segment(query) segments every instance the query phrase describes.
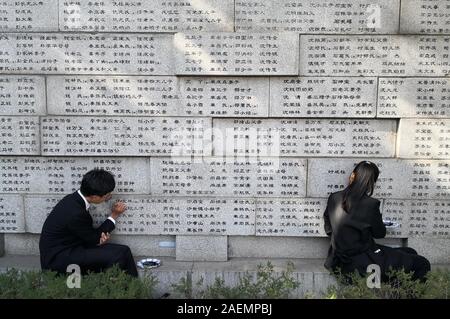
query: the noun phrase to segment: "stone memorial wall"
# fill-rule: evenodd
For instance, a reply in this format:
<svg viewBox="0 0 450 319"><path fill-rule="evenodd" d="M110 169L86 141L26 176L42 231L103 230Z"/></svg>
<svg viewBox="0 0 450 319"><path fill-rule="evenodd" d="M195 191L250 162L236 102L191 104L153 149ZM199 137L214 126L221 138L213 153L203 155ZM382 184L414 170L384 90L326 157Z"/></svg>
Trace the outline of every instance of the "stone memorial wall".
<svg viewBox="0 0 450 319"><path fill-rule="evenodd" d="M22 1L0 0L0 235L7 254L37 253L37 243L44 219L61 197L77 190L83 174L94 167L106 168L116 176L117 186L114 198L124 200L129 210L118 220L115 238L130 245L136 254L152 256L176 256L178 260L225 260L229 257L247 257L250 250L252 257L293 257L291 252L297 250L295 257L324 257L328 243L322 217L328 194L343 189L356 162L369 159L378 165L381 172L374 196L380 200L383 217L399 222L401 227L389 230L387 237L396 245L412 244L433 262L450 262L450 0L236 0ZM111 202L90 208L96 224L108 216Z"/></svg>

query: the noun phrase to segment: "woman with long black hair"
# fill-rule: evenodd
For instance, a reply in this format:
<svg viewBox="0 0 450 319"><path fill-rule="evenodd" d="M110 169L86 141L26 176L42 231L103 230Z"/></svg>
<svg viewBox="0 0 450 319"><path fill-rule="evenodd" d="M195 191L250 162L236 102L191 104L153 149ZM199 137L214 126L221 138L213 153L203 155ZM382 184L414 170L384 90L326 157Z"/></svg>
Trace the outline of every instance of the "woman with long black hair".
<svg viewBox="0 0 450 319"><path fill-rule="evenodd" d="M353 273L356 269L361 275L367 274L367 267L371 264L377 264L381 270L381 280L386 282L388 278L386 274L390 268L397 270L403 269L407 272L413 272L413 279L425 280L425 276L430 269L430 263L425 257L419 256L415 250L407 247L393 248L375 243L374 238L383 238L386 234L386 228L380 212L380 201L371 197L379 174L379 168L373 163L366 160L357 164L350 177L349 184L344 190L333 193L329 196L326 209L324 213L325 231L331 238L331 243L326 261L324 266L329 270L334 272L338 270L343 274Z"/></svg>

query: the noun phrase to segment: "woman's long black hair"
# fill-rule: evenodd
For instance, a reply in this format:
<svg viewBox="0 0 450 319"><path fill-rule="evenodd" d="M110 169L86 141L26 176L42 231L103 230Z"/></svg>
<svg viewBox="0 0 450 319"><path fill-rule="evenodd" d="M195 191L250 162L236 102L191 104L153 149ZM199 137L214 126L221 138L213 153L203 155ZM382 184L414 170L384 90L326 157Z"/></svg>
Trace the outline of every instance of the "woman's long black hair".
<svg viewBox="0 0 450 319"><path fill-rule="evenodd" d="M373 163L368 161L362 161L356 165L353 171L354 177L353 181L344 189L344 193L343 197L342 208L348 213L352 207L352 203L354 203L358 201L365 195L371 196L374 192L375 182L377 181L379 174L379 170L377 166Z"/></svg>

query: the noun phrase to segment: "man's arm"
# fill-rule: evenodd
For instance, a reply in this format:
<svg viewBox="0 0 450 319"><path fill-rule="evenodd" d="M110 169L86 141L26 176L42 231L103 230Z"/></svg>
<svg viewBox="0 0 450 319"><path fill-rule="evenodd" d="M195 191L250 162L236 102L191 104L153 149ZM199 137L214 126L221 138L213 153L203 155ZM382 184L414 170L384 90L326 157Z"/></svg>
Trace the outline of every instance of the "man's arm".
<svg viewBox="0 0 450 319"><path fill-rule="evenodd" d="M125 211L127 207L126 206L123 202L118 201L113 205L111 213L111 216L96 229L101 233L103 232L105 233L109 233L115 229L116 220Z"/></svg>
<svg viewBox="0 0 450 319"><path fill-rule="evenodd" d="M81 214L76 214L71 220L68 225L68 228L70 232L79 238L88 246L95 246L99 244L102 232L108 232L114 229L114 225L111 221L107 220L97 229L93 228L88 217Z"/></svg>

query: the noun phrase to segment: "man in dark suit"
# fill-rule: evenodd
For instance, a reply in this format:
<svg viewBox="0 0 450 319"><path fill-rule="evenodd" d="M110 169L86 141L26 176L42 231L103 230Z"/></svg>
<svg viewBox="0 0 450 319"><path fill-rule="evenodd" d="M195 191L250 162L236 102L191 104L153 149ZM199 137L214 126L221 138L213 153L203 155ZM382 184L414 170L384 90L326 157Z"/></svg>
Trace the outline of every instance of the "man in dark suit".
<svg viewBox="0 0 450 319"><path fill-rule="evenodd" d="M85 174L82 180L80 189L72 194L65 196L53 209L45 221L41 233L39 245L42 269L55 271L62 274L66 273L68 264L77 264L84 275L88 271L99 272L116 264L127 273L137 278L138 274L132 254L128 246L116 244L107 243L110 238L110 234L115 228L116 219L127 209L124 203L118 202L113 205L111 215L97 228L93 228L93 220L88 210L91 204L98 204L110 199L115 186L113 174L101 169L94 169Z"/></svg>

